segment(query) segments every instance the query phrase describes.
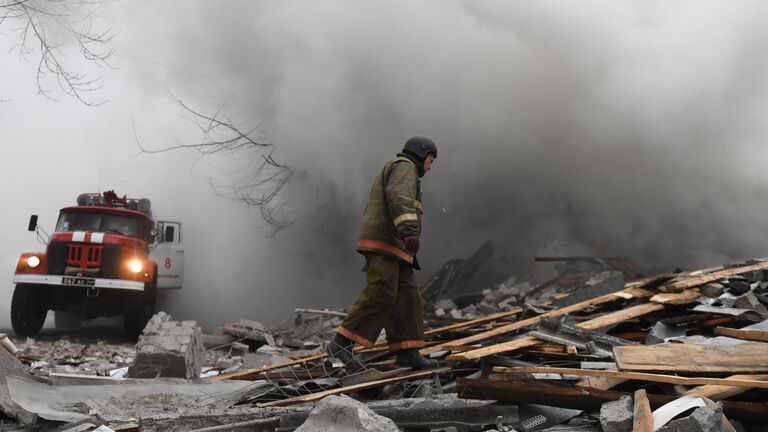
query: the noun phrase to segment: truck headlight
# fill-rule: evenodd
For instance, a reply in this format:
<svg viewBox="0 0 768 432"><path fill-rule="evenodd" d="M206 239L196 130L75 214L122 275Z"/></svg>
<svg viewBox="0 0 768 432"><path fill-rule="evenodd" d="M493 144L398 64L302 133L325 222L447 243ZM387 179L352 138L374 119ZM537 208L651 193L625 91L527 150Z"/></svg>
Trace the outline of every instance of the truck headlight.
<svg viewBox="0 0 768 432"><path fill-rule="evenodd" d="M129 264L129 269L134 273L138 273L142 271L143 267L141 261L137 260L132 260Z"/></svg>
<svg viewBox="0 0 768 432"><path fill-rule="evenodd" d="M31 268L35 268L39 266L40 262L40 258L34 255L30 256L27 260L27 265Z"/></svg>

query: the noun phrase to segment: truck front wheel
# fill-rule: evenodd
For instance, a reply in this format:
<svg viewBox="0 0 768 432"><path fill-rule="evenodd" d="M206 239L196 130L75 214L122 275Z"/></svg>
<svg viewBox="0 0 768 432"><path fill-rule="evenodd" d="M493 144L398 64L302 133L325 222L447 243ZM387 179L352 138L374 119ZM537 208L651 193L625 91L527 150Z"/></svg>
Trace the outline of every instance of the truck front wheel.
<svg viewBox="0 0 768 432"><path fill-rule="evenodd" d="M47 306L42 295L42 289L36 285L17 284L14 291L11 304L11 322L13 330L17 335L24 336L33 336L39 333L45 321L47 313Z"/></svg>
<svg viewBox="0 0 768 432"><path fill-rule="evenodd" d="M127 338L132 341L136 341L142 333L145 326L154 313L155 309L157 292L156 289L156 281L151 285L147 284L145 291L139 298L135 298L128 306L124 316L124 332Z"/></svg>

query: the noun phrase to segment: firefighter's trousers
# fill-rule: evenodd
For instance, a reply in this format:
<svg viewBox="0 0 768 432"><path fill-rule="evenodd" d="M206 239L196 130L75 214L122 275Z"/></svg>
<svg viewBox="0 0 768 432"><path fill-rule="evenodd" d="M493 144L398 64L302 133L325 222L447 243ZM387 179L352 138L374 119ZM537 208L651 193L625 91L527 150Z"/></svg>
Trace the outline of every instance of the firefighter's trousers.
<svg viewBox="0 0 768 432"><path fill-rule="evenodd" d="M373 346L383 327L386 331L389 350L393 351L410 348L420 348L424 346L422 299L415 281L413 269L409 264L385 255L370 253L366 255L366 267L367 285L351 308L348 316L338 330L340 334L355 342L367 347Z"/></svg>

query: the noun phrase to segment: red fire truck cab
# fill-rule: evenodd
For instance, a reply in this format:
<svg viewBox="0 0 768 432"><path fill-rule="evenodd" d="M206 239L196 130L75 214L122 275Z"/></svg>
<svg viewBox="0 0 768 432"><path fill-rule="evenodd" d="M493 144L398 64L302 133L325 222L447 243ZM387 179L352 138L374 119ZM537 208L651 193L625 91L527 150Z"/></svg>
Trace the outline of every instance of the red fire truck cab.
<svg viewBox="0 0 768 432"><path fill-rule="evenodd" d="M24 253L20 256L13 280L16 285L11 304L11 324L18 335L33 336L41 330L49 310L55 311L56 327L72 323L72 319L90 319L95 317L124 315L124 330L129 338L136 339L155 310L158 288L181 288L183 267L183 249L180 242L181 224L177 222L153 222L150 200L119 197L113 190L100 194L80 194L76 206L61 209L54 233L49 237L45 252ZM29 231L37 230L37 215L30 218Z"/></svg>

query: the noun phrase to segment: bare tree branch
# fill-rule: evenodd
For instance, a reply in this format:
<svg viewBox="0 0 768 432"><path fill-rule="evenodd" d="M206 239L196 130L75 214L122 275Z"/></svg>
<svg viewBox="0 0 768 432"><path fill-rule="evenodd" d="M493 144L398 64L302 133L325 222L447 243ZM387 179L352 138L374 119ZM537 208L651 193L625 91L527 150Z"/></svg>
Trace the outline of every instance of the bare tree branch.
<svg viewBox="0 0 768 432"><path fill-rule="evenodd" d="M272 229L272 235L284 228L293 224L296 220L289 217L284 210L283 192L290 182L302 178L293 169L286 165L277 162L272 155L274 145L262 135L259 126L247 128L238 125L223 114L224 104L211 114L205 114L191 107L179 99L174 97L179 107L182 117L190 121L200 134L200 139L193 143L184 143L152 149L147 148L141 144L134 127L134 137L141 154L154 154L182 150L191 150L199 153L203 157L215 154L226 155L237 154L238 159L246 163L241 176L235 180L234 184L221 188L211 185L217 195L241 202L257 209L263 222Z"/></svg>
<svg viewBox="0 0 768 432"><path fill-rule="evenodd" d="M93 8L103 2L84 0L0 0L0 26L7 25L16 36L18 41L12 48L24 60L29 61L33 55L38 57L36 79L38 93L51 100L58 101L53 92L46 84L53 79L61 91L88 106L96 106L105 103L105 99L95 99L94 94L103 87L99 83L102 76L92 77L85 73L74 71L77 67L66 50L75 47L81 58L100 67L110 67L108 60L114 52L110 44L116 35L112 30L97 30L93 28L94 15Z"/></svg>

